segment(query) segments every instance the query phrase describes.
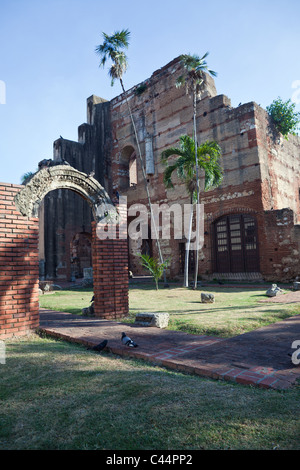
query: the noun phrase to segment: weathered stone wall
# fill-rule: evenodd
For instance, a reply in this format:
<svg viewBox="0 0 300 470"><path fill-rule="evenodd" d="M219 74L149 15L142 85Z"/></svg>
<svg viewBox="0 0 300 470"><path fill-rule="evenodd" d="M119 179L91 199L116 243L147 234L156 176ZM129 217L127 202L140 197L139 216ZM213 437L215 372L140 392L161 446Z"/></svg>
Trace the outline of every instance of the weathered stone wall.
<svg viewBox="0 0 300 470"><path fill-rule="evenodd" d="M212 222L222 215L237 213L253 213L257 221L261 273L266 277L277 276L282 279L292 277L297 270L295 266L299 261L299 242L297 229L290 221L283 234L277 222L278 212L269 214L264 211L291 209L295 223L300 219L299 195L300 171L300 138L290 136L289 141L274 139L267 112L254 102L247 103L233 108L229 99L224 95L217 95L212 79L206 92L197 103L197 119L198 139L200 143L209 140L216 140L221 147L224 178L221 187L206 192L202 191L200 199L205 205L205 240L200 260L199 273L210 274L214 272L214 256L212 238ZM151 200L155 204L190 203L184 184L174 177L175 188L166 190L163 183L163 167L160 162L160 155L165 148L178 145L180 135L186 133L192 136L192 104L184 89L177 89L174 83L180 71L178 62L174 61L153 74L151 78L145 81L146 89L141 95L136 96L137 86L128 91L128 97L141 141L142 155L146 153L144 142L146 137L151 136L155 166L154 174L147 175ZM111 101L113 138L112 173L114 188L120 190L118 186L121 172L122 149L130 146L136 151L136 145L124 95L120 95ZM148 204L139 160L137 158L138 184L125 190L121 190L122 195L127 196L129 205L136 202ZM164 257L172 256L170 275L175 275L179 272L180 240L162 240L161 245ZM136 273L142 272L136 254L141 250L142 242L130 242L131 256L131 266ZM279 235L287 240L287 234L292 243L283 246L277 239ZM157 256L156 243L152 242L153 253ZM294 257L294 261L288 267L286 262ZM204 184L202 175L201 180L202 190Z"/></svg>
<svg viewBox="0 0 300 470"><path fill-rule="evenodd" d="M300 219L299 185L300 181L300 140L297 136L278 140L272 129L267 113L253 101L233 108L228 97L217 93L213 79L207 75L206 89L197 102L197 126L199 143L209 140L216 140L222 148L223 183L219 188L205 192L203 188L203 175L201 175L201 200L205 205L205 239L199 267L200 274L213 274L215 267L212 237L212 223L223 215L238 213L242 214L253 213L257 222L261 272L265 277L275 273L280 277L288 276L286 261L296 255L298 243L298 224ZM88 98L87 123L79 127L78 144L60 140L55 143L55 155L65 158L78 169L81 164L92 165L84 170L96 169L96 177L107 189L112 198L117 194L127 197L128 207L135 203L140 203L148 207L148 201L136 142L125 96L121 94L109 102L95 96ZM130 89L126 94L136 123L151 201L155 204L189 204L189 198L184 184L174 177L175 189L166 189L163 182L164 168L160 161L162 151L171 146L179 146L179 137L183 134L193 135L193 120L192 99L186 94L185 87L179 88L175 86L176 79L182 72L179 59L175 59L142 83ZM58 217L58 226L44 239L55 240L55 248L48 249L55 256L56 276L63 249L79 228L84 216L75 215L77 204L65 202L75 227L71 226L67 214ZM182 265L182 248L185 242L185 236L180 240L160 240L164 259L172 257L168 275L173 277L180 273ZM145 274L137 255L143 250L149 250L157 257L158 253L155 241L151 239L148 247L140 240L129 240L130 269L136 274ZM291 209L293 222L283 233L277 222L278 212L267 212ZM285 240L289 230L292 244L281 245L276 237L280 234ZM134 175L135 163L137 168L137 182ZM291 266L290 275L296 270ZM52 221L56 217L52 212Z"/></svg>
<svg viewBox="0 0 300 470"><path fill-rule="evenodd" d="M38 258L38 219L24 217L17 210L14 203L14 198L23 186L10 184L0 183L0 263L1 267L0 278L0 338L4 339L13 336L23 335L36 328L39 324L39 295L38 291L39 285Z"/></svg>
<svg viewBox="0 0 300 470"><path fill-rule="evenodd" d="M287 141L284 137L277 133L275 127L271 123L267 114L262 108L256 107L256 130L259 149L262 186L262 198L265 210L289 208L293 210L295 219L295 223L300 223L300 195L299 191L300 185L300 140L298 136L289 135Z"/></svg>

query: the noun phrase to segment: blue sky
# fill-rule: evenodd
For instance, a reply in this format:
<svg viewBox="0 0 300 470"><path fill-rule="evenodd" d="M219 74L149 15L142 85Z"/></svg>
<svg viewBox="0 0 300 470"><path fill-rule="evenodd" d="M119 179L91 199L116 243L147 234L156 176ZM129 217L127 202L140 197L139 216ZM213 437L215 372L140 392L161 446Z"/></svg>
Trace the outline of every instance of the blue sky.
<svg viewBox="0 0 300 470"><path fill-rule="evenodd" d="M254 0L250 1L222 0L207 1L199 0L153 0L146 2L134 0L109 2L104 0L0 0L0 85L4 82L6 86L5 103L0 91L0 182L19 183L24 172L35 171L40 160L53 157L53 143L61 134L64 138L77 141L77 127L86 120L86 97L95 94L109 100L121 93L118 82L111 88L107 70L99 68L95 47L102 42L102 32L109 34L126 27L132 32L128 55L130 66L124 77L125 88L129 88L151 76L153 72L184 52L202 54L209 50L208 62L210 67L219 74L215 80L218 93L227 95L234 106L254 100L264 108L279 96L285 100L292 98L300 87L300 30L299 26L300 10L300 0Z"/></svg>

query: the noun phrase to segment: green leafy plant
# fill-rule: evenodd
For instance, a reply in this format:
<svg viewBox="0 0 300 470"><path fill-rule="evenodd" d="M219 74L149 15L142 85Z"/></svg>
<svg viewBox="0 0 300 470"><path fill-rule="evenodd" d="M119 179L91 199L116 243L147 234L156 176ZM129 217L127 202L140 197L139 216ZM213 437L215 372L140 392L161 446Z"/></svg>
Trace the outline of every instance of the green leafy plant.
<svg viewBox="0 0 300 470"><path fill-rule="evenodd" d="M158 290L158 282L162 277L165 269L168 265L169 264L169 260L165 260L164 262L161 262L154 258L146 254L144 255L142 254L138 256L142 257L141 258L142 266L148 270L154 279L156 286L156 290Z"/></svg>
<svg viewBox="0 0 300 470"><path fill-rule="evenodd" d="M142 84L140 85L136 88L134 93L135 93L136 96L139 96L144 93L147 89L148 88L146 84Z"/></svg>
<svg viewBox="0 0 300 470"><path fill-rule="evenodd" d="M285 102L279 97L271 103L271 105L267 106L266 109L277 129L288 141L288 134L296 135L297 128L300 122L300 113L295 111L296 104L292 103L290 99Z"/></svg>

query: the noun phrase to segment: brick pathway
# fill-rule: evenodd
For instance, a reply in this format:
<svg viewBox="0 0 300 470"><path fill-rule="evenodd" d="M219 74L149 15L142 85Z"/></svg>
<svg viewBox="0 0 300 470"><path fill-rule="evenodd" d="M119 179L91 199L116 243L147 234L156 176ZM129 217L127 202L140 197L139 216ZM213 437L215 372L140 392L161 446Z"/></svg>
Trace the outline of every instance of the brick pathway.
<svg viewBox="0 0 300 470"><path fill-rule="evenodd" d="M108 340L107 349L116 355L129 356L148 361L155 364L181 371L217 379L229 380L247 385L284 390L295 384L300 375L300 365L296 366L292 364L291 357L287 354L294 351L291 347L293 341L300 340L300 315L292 317L272 325L228 339L223 339L207 336L191 335L181 332L109 321L90 317L88 318L61 312L56 312L45 309L40 309L40 330L52 336L83 344L88 347L97 344L105 339ZM123 331L138 344L138 348L128 348L121 343L121 335Z"/></svg>

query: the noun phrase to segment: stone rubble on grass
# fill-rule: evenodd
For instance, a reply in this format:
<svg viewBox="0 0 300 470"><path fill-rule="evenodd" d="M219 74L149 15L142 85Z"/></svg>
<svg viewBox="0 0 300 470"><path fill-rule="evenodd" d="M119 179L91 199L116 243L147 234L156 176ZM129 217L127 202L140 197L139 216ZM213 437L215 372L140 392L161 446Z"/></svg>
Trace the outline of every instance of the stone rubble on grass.
<svg viewBox="0 0 300 470"><path fill-rule="evenodd" d="M82 311L82 316L94 316L95 312L94 314L94 302L92 302L90 306L86 308L83 308Z"/></svg>
<svg viewBox="0 0 300 470"><path fill-rule="evenodd" d="M214 303L215 301L215 299L214 294L208 293L201 293L201 302L204 303Z"/></svg>
<svg viewBox="0 0 300 470"><path fill-rule="evenodd" d="M282 289L277 286L277 284L272 284L272 286L266 291L266 295L269 297L273 297L278 295L283 294L283 293Z"/></svg>
<svg viewBox="0 0 300 470"><path fill-rule="evenodd" d="M137 324L141 326L145 326L161 328L165 328L168 326L169 320L169 314L165 312L161 312L153 313L143 312L145 313L138 313L135 318L135 324Z"/></svg>

